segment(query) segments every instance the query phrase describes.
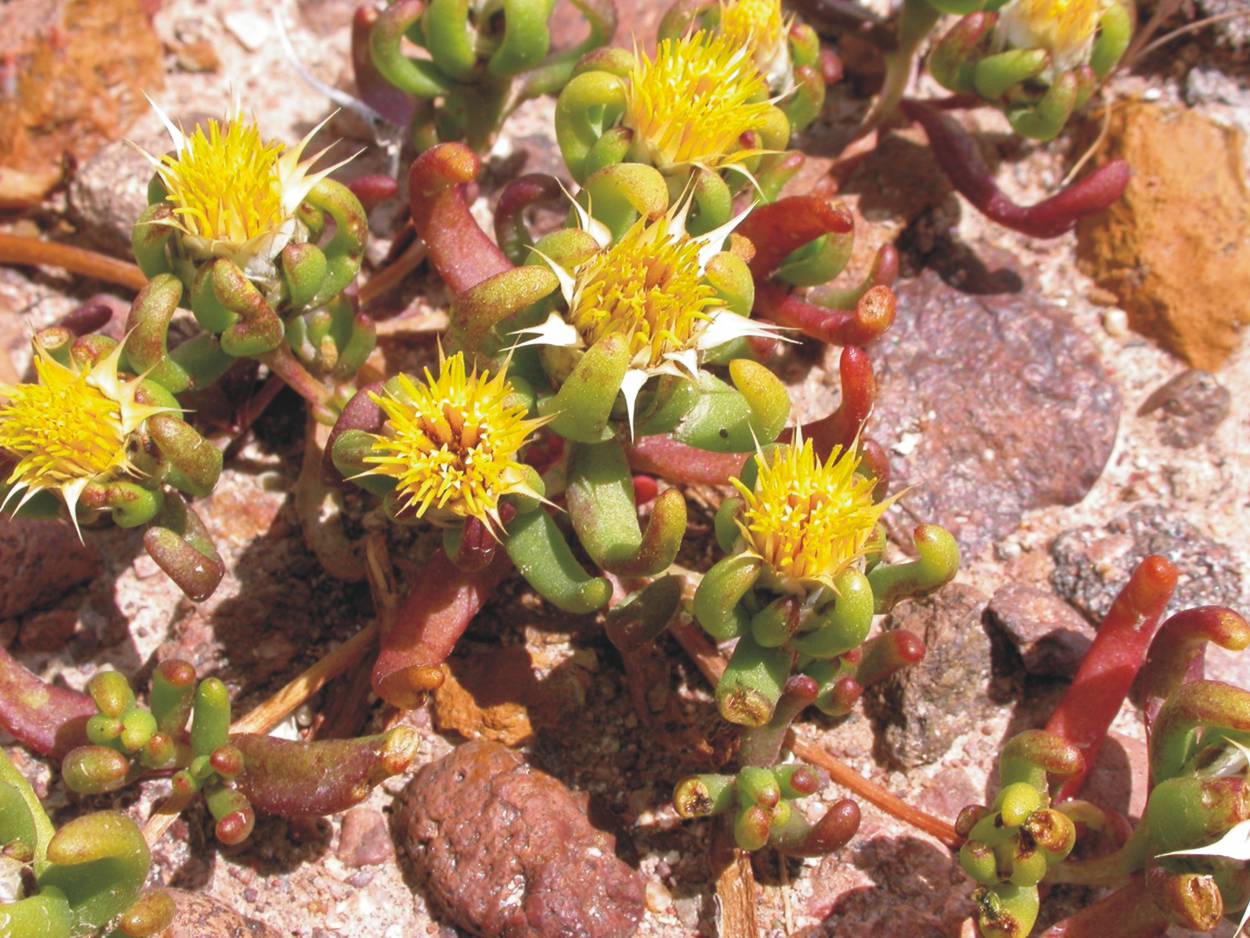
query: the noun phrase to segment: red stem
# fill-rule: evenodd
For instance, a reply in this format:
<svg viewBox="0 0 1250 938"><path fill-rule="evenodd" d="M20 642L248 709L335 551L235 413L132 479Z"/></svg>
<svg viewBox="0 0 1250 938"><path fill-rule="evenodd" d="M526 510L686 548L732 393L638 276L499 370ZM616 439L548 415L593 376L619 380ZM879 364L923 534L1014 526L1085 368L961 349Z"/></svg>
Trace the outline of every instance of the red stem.
<svg viewBox="0 0 1250 938"><path fill-rule="evenodd" d="M487 567L468 573L453 565L440 547L431 560L421 568L408 594L382 638L379 656L373 670L371 682L375 693L400 709L411 709L419 705L425 692L437 688L442 682L442 665L469 624L513 566L500 551Z"/></svg>
<svg viewBox="0 0 1250 938"><path fill-rule="evenodd" d="M841 400L837 409L827 416L803 425L803 437L812 440L815 451L825 459L835 447L849 448L859 434L874 405L877 387L868 354L863 349L847 345L842 351L839 366L841 388Z"/></svg>
<svg viewBox="0 0 1250 938"><path fill-rule="evenodd" d="M370 174L354 179L346 185L361 203L366 212L370 212L379 205L399 195L399 187L397 181L388 175L380 174Z"/></svg>
<svg viewBox="0 0 1250 938"><path fill-rule="evenodd" d="M1205 667L1205 650L1208 643L1214 643L1228 650L1241 651L1250 645L1250 625L1240 615L1224 607L1202 606L1181 611L1171 616L1162 624L1150 645L1146 659L1134 685L1134 696L1146 709L1148 721L1152 722L1162 702L1184 683L1203 679Z"/></svg>
<svg viewBox="0 0 1250 938"><path fill-rule="evenodd" d="M982 213L997 223L1030 236L1042 238L1056 237L1073 227L1079 218L1106 209L1123 195L1130 177L1130 166L1123 160L1113 160L1057 194L1032 206L1022 206L1014 202L998 187L975 139L954 118L918 101L903 101L901 107L903 114L923 126L938 165L957 190Z"/></svg>
<svg viewBox="0 0 1250 938"><path fill-rule="evenodd" d="M870 288L857 302L854 310L836 310L810 303L793 293L788 286L770 282L757 284L755 306L755 315L781 325L799 330L805 335L833 345L866 345L882 335L894 321L897 306L893 292L888 286L878 285Z"/></svg>
<svg viewBox="0 0 1250 938"><path fill-rule="evenodd" d="M675 441L666 435L641 437L625 449L631 469L637 472L653 474L669 481L682 484L727 485L732 477L739 476L748 454L725 454L705 452Z"/></svg>
<svg viewBox="0 0 1250 938"><path fill-rule="evenodd" d="M512 264L481 228L471 214L464 198L464 186L476 179L481 162L470 149L459 143L438 144L421 154L413 163L409 177L411 216L418 235L428 244L430 260L453 292L460 293L491 277L512 269Z"/></svg>
<svg viewBox="0 0 1250 938"><path fill-rule="evenodd" d="M237 780L238 788L256 809L283 817L320 816L342 811L363 800L373 785L406 769L416 754L417 738L415 731L406 727L375 736L348 739L295 741L259 734L232 734L229 741L243 752L244 770Z"/></svg>
<svg viewBox="0 0 1250 938"><path fill-rule="evenodd" d="M1072 684L1052 715L1045 729L1081 749L1085 762L1081 771L1065 780L1056 800L1077 797L1108 730L1143 663L1160 618L1175 588L1178 576L1177 568L1163 556L1151 555L1141 562L1115 600L1084 659Z"/></svg>
<svg viewBox="0 0 1250 938"><path fill-rule="evenodd" d="M854 677L863 689L887 678L899 671L917 664L924 659L926 648L923 639L908 630L898 629L883 632L863 644L860 649L862 656Z"/></svg>
<svg viewBox="0 0 1250 938"><path fill-rule="evenodd" d="M43 682L0 647L0 727L24 745L42 755L61 758L70 750L88 742L85 732L86 720L97 713L96 705L86 694Z"/></svg>
<svg viewBox="0 0 1250 938"><path fill-rule="evenodd" d="M823 198L805 195L785 197L757 208L738 228L738 232L752 242L756 252L749 265L757 283L761 283L775 271L789 254L808 243L828 233L846 234L853 230L854 218L844 206Z"/></svg>
<svg viewBox="0 0 1250 938"><path fill-rule="evenodd" d="M506 185L496 202L494 223L497 243L504 245L510 237L521 234L523 222L522 214L529 208L544 203L557 203L565 193L556 177L543 173L530 173L516 178Z"/></svg>
<svg viewBox="0 0 1250 938"><path fill-rule="evenodd" d="M383 382L374 382L359 388L342 409L326 440L322 455L322 480L326 485L337 486L342 484L343 478L333 461L333 448L339 437L348 430L357 429L372 433L380 433L385 423L385 414L373 399L373 395L382 393Z"/></svg>
<svg viewBox="0 0 1250 938"><path fill-rule="evenodd" d="M374 66L371 50L371 34L382 13L367 3L356 8L351 29L351 58L357 91L363 101L397 127L407 127L412 121L415 109L414 99L385 80ZM416 2L418 16L422 4ZM396 11L391 15L406 15L400 11Z"/></svg>
<svg viewBox="0 0 1250 938"><path fill-rule="evenodd" d="M625 449L632 470L647 473L681 484L727 485L732 477L740 476L746 454L717 454L700 451L663 435L641 437ZM876 382L867 353L861 348L845 346L840 361L842 399L837 409L828 416L804 425L803 436L812 439L817 453L826 458L834 446L848 447L852 444L870 413L876 398ZM782 439L793 439L793 431L788 431Z"/></svg>

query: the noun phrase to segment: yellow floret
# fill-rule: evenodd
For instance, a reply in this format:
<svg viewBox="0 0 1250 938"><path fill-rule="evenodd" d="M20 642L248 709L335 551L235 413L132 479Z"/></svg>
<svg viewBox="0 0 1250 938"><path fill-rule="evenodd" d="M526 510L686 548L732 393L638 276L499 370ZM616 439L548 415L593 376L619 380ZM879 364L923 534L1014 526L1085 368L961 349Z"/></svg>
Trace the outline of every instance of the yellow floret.
<svg viewBox="0 0 1250 938"><path fill-rule="evenodd" d="M737 523L747 548L756 555L782 580L813 581L830 585L839 574L862 557L878 522L893 500L873 501L874 479L856 473L860 460L854 448L843 451L836 447L824 464L816 457L811 439L773 449L767 457L757 457L758 474L754 489L747 488L739 479L732 480L745 501Z"/></svg>
<svg viewBox="0 0 1250 938"><path fill-rule="evenodd" d="M526 483L526 468L515 458L531 432L546 421L525 419L526 407L514 399L514 391L503 373L468 373L462 352L445 359L441 355L437 378L426 368L422 382L401 373L395 380L395 390L372 396L387 418L383 433L378 435L365 461L376 466L366 474L395 478L402 507L433 521L476 518L497 534L502 525L498 511L501 497L511 493L535 494Z"/></svg>

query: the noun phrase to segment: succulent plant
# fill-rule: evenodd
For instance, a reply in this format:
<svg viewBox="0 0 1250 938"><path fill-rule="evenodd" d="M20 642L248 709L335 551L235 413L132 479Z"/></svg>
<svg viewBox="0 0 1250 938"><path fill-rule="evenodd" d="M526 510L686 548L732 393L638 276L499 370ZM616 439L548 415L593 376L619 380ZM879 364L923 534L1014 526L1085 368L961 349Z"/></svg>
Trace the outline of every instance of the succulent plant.
<svg viewBox="0 0 1250 938"><path fill-rule="evenodd" d="M726 554L702 579L694 598L694 616L715 641L738 640L732 658L715 691L720 712L729 721L748 726L768 724L795 665L822 684L816 705L832 715L844 714L859 695L847 681L859 686L882 676L876 652L882 640L899 651L897 635L886 635L862 651L876 614L887 612L900 599L932 591L953 577L958 565L958 550L949 533L931 524L916 531L917 560L895 565L880 565L885 538L879 520L895 499L876 500L876 479L859 473L862 459L856 448L835 448L822 460L801 433L793 442L769 448L748 462L742 478L733 480L740 497L724 501L716 518L717 539Z"/></svg>
<svg viewBox="0 0 1250 938"><path fill-rule="evenodd" d="M549 22L556 6L553 0L506 0L494 3L470 0L401 0L380 12L364 6L357 12L353 38L357 85L365 103L395 124L406 124L418 151L442 141L463 141L477 151L488 150L507 115L527 99L560 92L581 57L606 43L615 31L617 16L612 0L573 0L589 28L588 37L571 49L552 51ZM404 47L407 41L427 51L428 58L411 56Z"/></svg>
<svg viewBox="0 0 1250 938"><path fill-rule="evenodd" d="M677 784L674 795L674 804L680 817L688 819L725 815L729 818L735 843L740 849L752 851L771 846L786 854L801 856L821 856L839 849L849 841L859 827L859 809L852 800L844 799L827 810L819 823L813 825L806 820L796 802L821 790L829 781L819 770L800 764L787 763L771 767L746 766L733 775L709 774L688 777Z"/></svg>
<svg viewBox="0 0 1250 938"><path fill-rule="evenodd" d="M1136 938L1160 934L1172 925L1209 933L1225 915L1250 918L1250 877L1237 861L1248 859L1245 833L1250 827L1250 753L1243 747L1250 738L1250 692L1201 677L1202 652L1209 641L1238 652L1250 645L1250 624L1230 610L1212 606L1185 610L1158 624L1176 583L1177 569L1157 555L1139 565L1110 610L1075 679L1045 728L1013 736L1001 752L998 794L991 806L969 806L961 813L955 829L965 838L959 857L964 870L981 885L975 895L980 933L987 938L1028 936L1039 914L1039 883L1067 883L1116 888L1114 892L1055 926L1065 935L1108 933ZM1150 718L1148 795L1141 821L1134 827L1110 810L1076 798L1108 728L1136 679L1137 692ZM1097 835L1112 846L1095 855L1068 856L1079 839ZM1063 779L1054 793L1047 776Z"/></svg>
<svg viewBox="0 0 1250 938"><path fill-rule="evenodd" d="M542 596L568 612L588 612L606 605L612 592L607 580L585 573L541 499L563 494L578 542L598 566L621 575L646 576L664 572L679 548L686 525L685 500L675 488L657 498L645 531L640 524L623 441L637 432L668 432L684 444L708 450L745 452L778 434L789 410L784 387L767 370L746 358L729 361L730 385L710 369L747 336L777 333L750 320L752 280L743 260L724 248L729 229L693 238L683 229L689 202L670 207L664 182L656 170L638 164L609 167L586 188L598 214L575 208L576 225L539 240L527 264L515 268L496 246L476 254L477 245L489 242L466 211L451 173L476 174L476 157L458 144L441 144L419 157L412 172L413 217L438 269L456 292L448 338L456 353L422 384L396 378L388 389L361 392L342 413L329 449L339 473L382 494L399 493L390 513L398 518L406 505L449 525L443 557L485 587L498 538L518 570ZM515 458L528 433L541 427L563 439L562 493L550 492L540 476ZM392 699L412 701L411 690L429 690L442 658L421 652L394 664L397 672L375 677L375 688L408 679L411 691L391 689ZM394 647L423 648L408 629L390 629ZM438 452L437 465L412 456L425 447ZM404 620L418 626L417 606L405 605ZM492 447L491 462L478 465L483 444ZM471 483L452 492L446 480ZM509 518L497 508L507 496ZM484 369L480 380L468 361Z"/></svg>
<svg viewBox="0 0 1250 938"><path fill-rule="evenodd" d="M378 735L339 740L292 741L261 734L231 731L231 704L227 688L217 677L197 681L195 669L185 661L170 659L159 663L153 672L147 706L139 703L127 679L117 671L100 671L88 682L87 695L44 683L6 655L0 656L0 686L7 690L0 702L0 726L40 754L61 757L61 780L75 794L92 795L117 790L148 775L170 773L174 802L181 808L201 793L213 818L216 838L228 846L243 842L253 831L256 809L288 818L337 813L361 801L374 785L406 769L415 756L417 739L412 728L399 727Z"/></svg>
<svg viewBox="0 0 1250 938"><path fill-rule="evenodd" d="M355 284L365 252L370 207L398 194L399 133L386 137L393 172L343 186L308 148L323 122L292 148L270 139L239 106L187 133L160 111L173 151L153 155L147 208L131 230L137 270L83 261L84 251L0 235L0 257L66 263L140 287L120 341L101 334L109 317L87 307L35 335L34 380L0 386L1 505L22 516L65 517L78 532L106 522L143 529L146 550L193 601L211 595L226 567L188 500L212 493L224 455L191 424L192 393L268 366L268 396L284 381L310 405L296 511L326 572L369 582L377 620L282 690L263 719L235 720L227 685L174 658L156 663L143 700L119 671L98 671L82 693L40 679L0 648L0 726L34 753L56 760L65 789L88 798L168 776L173 795L142 829L121 812L86 813L56 831L25 779L0 757L0 933L18 938L158 934L174 914L168 895L143 889L160 826L202 795L219 842L237 846L251 834L258 812L291 818L340 812L415 760L418 735L407 726L349 739L280 739L265 732L377 645L371 668L352 678L361 713L370 687L391 709L413 709L444 682L448 655L511 573L564 614L601 618L643 722L673 751L699 735L672 701L653 706L649 691L670 686L666 644L675 638L711 682L722 725L697 751L699 772L677 781L672 805L684 820L720 816L738 850L822 857L845 846L860 825L858 804L843 798L809 821L803 802L835 780L952 846L973 881L977 926L984 938L1023 938L1037 923L1045 884L1082 884L1115 890L1057 925L1054 935L1147 938L1175 925L1205 932L1250 910L1250 692L1201 678L1204 646L1250 647L1250 625L1229 610L1203 606L1163 619L1178 571L1161 556L1144 561L1114 603L1074 681L1045 728L1018 733L1003 747L990 803L966 807L954 826L904 804L793 732L809 706L837 719L849 713L866 687L922 659L922 639L876 618L951 581L960 563L956 540L938 524L913 529L914 558L887 564L886 515L906 493L889 494L889 459L865 431L877 390L867 351L894 323L899 252L884 245L866 270L838 282L852 257L856 215L831 197L853 154L810 191L792 192L805 158L800 133L820 119L842 66L813 30L775 0L677 0L661 20L655 47L607 48L618 22L612 0L571 0L588 31L574 47L553 49L555 0L404 0L358 8L351 33L360 114L400 127L415 151L394 262L373 276L375 292L401 285L424 257L449 291L448 327L425 371L374 370L377 329ZM885 82L860 139L898 117L920 124L952 185L992 220L1034 237L1054 237L1121 196L1129 167L1115 160L1031 207L1012 203L954 110L986 104L1001 110L1018 136L1052 141L1125 56L1134 25L1130 0L904 0L883 47ZM1148 802L1139 824L1077 797L1113 720L1131 692L1149 720ZM494 240L470 210L483 158L523 101L555 95L553 135L574 186L539 172L503 180L511 161L493 160ZM793 426L787 386L768 364L779 347L807 339L839 346L840 403L831 414ZM703 573L674 567L687 530L690 485L725 486L712 531L722 556ZM406 595L396 594L387 550L398 524L419 527ZM922 48L931 74L957 97L912 101L905 93ZM369 531L358 543L323 508L328 497ZM350 484L372 497L358 502L337 490ZM332 550L365 554L337 567Z"/></svg>
<svg viewBox="0 0 1250 938"><path fill-rule="evenodd" d="M65 327L52 327L34 336L35 382L0 387L0 454L9 467L3 484L5 505L24 516L66 517L81 535L80 525L105 517L121 527L147 526L143 543L154 560L193 599L205 599L219 583L225 568L203 525L181 496L201 496L210 493L221 471L222 457L183 417L183 410L170 392L150 377L128 374L122 365L126 346L102 335L75 336Z"/></svg>
<svg viewBox="0 0 1250 938"><path fill-rule="evenodd" d="M9 938L77 938L97 934L115 924L107 933L118 938L146 938L164 930L174 917L173 901L162 891L142 891L150 868L150 851L140 829L127 815L110 810L81 815L56 831L27 780L18 772L6 754L0 752L0 924Z"/></svg>
<svg viewBox="0 0 1250 938"><path fill-rule="evenodd" d="M784 12L780 0L679 0L666 13L658 28L659 40L672 40L699 29L722 36L734 47L750 49L750 57L795 132L803 130L820 114L825 101L826 86L840 78L840 64L822 49L816 32L796 15Z"/></svg>
<svg viewBox="0 0 1250 938"><path fill-rule="evenodd" d="M375 329L368 317L357 314L343 292L353 281L360 266L368 230L364 208L349 188L327 177L343 163L312 169L321 155L300 159L321 124L291 149L263 138L259 126L235 103L225 121L212 120L188 134L157 109L171 136L174 152L158 157L148 154L155 171L148 193L149 206L134 225L131 244L138 264L151 283L134 304L127 324L135 338L127 351L132 368L149 372L174 394L213 383L240 357L258 358L319 407L325 420L329 394L304 365L325 376L343 379L355 372L375 345ZM170 351L167 340L174 313L188 304L203 331Z"/></svg>
<svg viewBox="0 0 1250 938"><path fill-rule="evenodd" d="M1013 129L1022 136L1048 141L1058 135L1073 112L1083 107L1098 86L1118 64L1132 38L1134 6L1124 0L1009 0L963 16L935 46L929 60L929 70L943 86L958 93L973 94L1004 109Z"/></svg>
<svg viewBox="0 0 1250 938"><path fill-rule="evenodd" d="M696 235L718 228L732 217L732 194L760 170L766 155L772 160L789 145L790 125L784 113L771 102L768 85L750 58L749 49L736 43L732 37L700 31L661 41L654 56L604 48L580 61L576 75L558 96L555 135L572 177L583 184L597 171L619 164L643 163L659 171L673 196L690 187L694 201L690 224Z"/></svg>
<svg viewBox="0 0 1250 938"><path fill-rule="evenodd" d="M936 161L957 191L994 222L1034 237L1052 238L1072 228L1079 218L1106 209L1123 195L1129 178L1127 163L1114 159L1034 206L1017 205L1001 190L972 137L946 109L971 106L963 96L946 103L905 98L918 55L933 36L943 15L961 17L933 46L927 63L932 74L947 89L1002 109L1017 134L1047 142L1059 134L1073 113L1084 107L1100 83L1115 69L1131 42L1136 9L1124 0L905 0L899 12L894 43L882 52L886 71L882 90L859 132L863 136L885 127L899 114L920 124L928 136Z"/></svg>

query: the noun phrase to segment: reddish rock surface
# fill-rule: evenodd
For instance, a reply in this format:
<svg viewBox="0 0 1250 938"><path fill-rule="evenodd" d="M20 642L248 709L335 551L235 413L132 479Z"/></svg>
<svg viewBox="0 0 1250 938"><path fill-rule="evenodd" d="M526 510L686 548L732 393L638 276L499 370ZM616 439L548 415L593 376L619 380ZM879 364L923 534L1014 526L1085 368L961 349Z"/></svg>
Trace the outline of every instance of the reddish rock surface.
<svg viewBox="0 0 1250 938"><path fill-rule="evenodd" d="M1056 565L1050 580L1057 593L1097 624L1103 618L1136 565L1149 554L1163 554L1180 569L1180 578L1167 614L1194 606L1219 605L1238 607L1243 589L1243 570L1237 557L1231 549L1205 536L1179 514L1157 505L1140 505L1109 523L1105 528L1083 527L1061 534L1050 547Z"/></svg>
<svg viewBox="0 0 1250 938"><path fill-rule="evenodd" d="M970 296L954 290L928 271L898 288L898 316L892 329L870 350L879 383L879 398L870 427L872 434L889 448L898 487L911 486L899 509L886 516L897 540L910 544L910 529L918 522L935 522L950 528L968 557L1014 530L1026 509L1079 502L1097 479L1112 451L1121 403L1092 346L1062 312L1031 295Z"/></svg>
<svg viewBox="0 0 1250 938"><path fill-rule="evenodd" d="M15 616L48 603L62 595L65 591L93 577L99 570L99 560L95 550L81 544L71 525L41 520L13 519L6 515L0 516L0 569L5 573L0 579L0 619Z"/></svg>
<svg viewBox="0 0 1250 938"><path fill-rule="evenodd" d="M157 938L279 938L280 932L258 921L246 917L203 892L193 892L181 889L166 889L175 902L177 912L173 924L161 933Z"/></svg>
<svg viewBox="0 0 1250 938"><path fill-rule="evenodd" d="M982 621L986 597L970 587L952 583L930 598L906 602L891 616L891 627L907 629L925 639L926 653L923 661L867 692L865 710L877 723L877 742L890 762L908 769L935 762L944 755L961 732L998 709L990 696L991 666L990 640Z"/></svg>
<svg viewBox="0 0 1250 938"><path fill-rule="evenodd" d="M1073 677L1085 653L1091 645L1094 632L1088 622L1071 606L1048 591L1016 583L1009 583L995 592L987 607L987 624L993 628L995 634L1002 637L1020 659L1024 671L1039 676Z"/></svg>
<svg viewBox="0 0 1250 938"><path fill-rule="evenodd" d="M515 938L578 935L587 938L625 938L634 932L645 908L642 877L615 857L613 838L591 827L573 795L557 779L528 767L519 755L493 742L470 742L419 771L397 801L396 837L426 886L428 896L450 921L474 934Z"/></svg>
<svg viewBox="0 0 1250 938"><path fill-rule="evenodd" d="M1212 374L1196 369L1188 369L1171 379L1151 393L1138 412L1142 416L1151 416L1157 424L1159 438L1165 445L1179 449L1191 448L1208 439L1228 416L1231 409L1231 393Z"/></svg>
<svg viewBox="0 0 1250 938"><path fill-rule="evenodd" d="M356 807L344 813L336 855L346 866L357 868L384 863L395 855L389 834L385 816L374 808Z"/></svg>
<svg viewBox="0 0 1250 938"><path fill-rule="evenodd" d="M443 685L435 692L433 704L434 726L442 732L455 732L469 739L486 738L513 747L532 742L536 729L559 727L584 701L589 680L585 672L570 664L560 666L545 678L539 679L533 657L523 646L510 647L475 652L467 657L457 657L450 662Z"/></svg>
<svg viewBox="0 0 1250 938"><path fill-rule="evenodd" d="M19 637L20 647L24 650L42 652L52 652L61 648L78 629L78 615L76 610L61 608L38 612L28 617L22 622Z"/></svg>
<svg viewBox="0 0 1250 938"><path fill-rule="evenodd" d="M1242 163L1243 135L1195 112L1136 101L1116 107L1104 155L1127 159L1134 172L1125 195L1112 209L1078 224L1078 257L1083 268L1100 286L1113 292L1128 314L1131 326L1197 368L1218 370L1238 343L1240 331L1250 320L1250 296L1243 287L1250 279L1250 195Z"/></svg>
<svg viewBox="0 0 1250 938"><path fill-rule="evenodd" d="M163 74L161 45L140 0L17 0L4 5L5 30L0 37L0 55L5 63L6 84L11 80L17 91L0 96L0 206L35 202L60 179L65 156L83 160L124 131L147 106L141 92L159 89Z"/></svg>

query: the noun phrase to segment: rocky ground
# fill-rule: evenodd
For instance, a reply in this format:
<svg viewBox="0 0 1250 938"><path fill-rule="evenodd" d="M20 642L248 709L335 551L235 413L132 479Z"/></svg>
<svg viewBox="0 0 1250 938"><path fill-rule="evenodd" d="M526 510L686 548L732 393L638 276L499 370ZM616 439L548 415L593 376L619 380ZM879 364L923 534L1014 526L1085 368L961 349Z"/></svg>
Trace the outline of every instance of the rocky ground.
<svg viewBox="0 0 1250 938"><path fill-rule="evenodd" d="M901 606L894 618L927 638L928 659L845 721L807 720L799 731L899 795L944 818L986 797L994 756L1007 735L1042 722L1134 561L1149 552L1166 553L1183 571L1176 607L1209 602L1250 610L1250 343L1237 343L1235 321L1249 319L1250 199L1244 181L1245 143L1226 127L1250 125L1250 49L1233 27L1183 37L1109 85L1109 152L1125 153L1138 170L1125 208L1066 236L1039 243L990 226L949 190L914 131L889 134L843 188L860 221L857 264L894 239L905 258L897 325L871 352L882 390L872 433L889 448L898 484L911 486L892 522L902 543L915 521L938 521L956 532L967 559L955 583L931 600ZM281 395L200 508L228 564L227 578L210 602L189 604L124 531L89 532L85 550L59 526L5 522L0 541L8 572L0 586L0 636L28 666L76 687L103 664L146 678L155 659L176 655L224 678L248 708L371 619L367 589L326 575L306 543L294 494L306 430L297 398ZM511 582L472 628L433 707L403 717L424 735L420 763L439 757L467 735L521 746L526 760L586 796L592 825L615 836L617 856L642 873L646 908L639 935L714 934L717 919L708 825L678 825L665 801L691 757L640 729L618 658L595 621L562 617ZM143 89L185 124L219 113L233 90L274 138L296 140L331 110L285 60L272 20L241 0L135 1L135 20L111 40L138 63L121 74L88 61L114 107L84 104L76 119L97 129L67 188L0 219L0 230L43 235L123 255L148 176L144 161L120 137L161 150L159 123L132 104ZM391 836L410 836L393 818L399 777L342 817L302 824L263 818L242 849L219 849L201 810L187 813L156 850L155 879L209 895L289 936L401 936L455 933L435 920ZM842 852L824 860L758 863L761 931L767 935L968 935L969 884L940 843L865 805L860 835ZM0 373L27 367L29 334L107 287L51 270L0 268ZM1023 202L1045 197L1099 128L1096 118L1045 149L1012 141L996 114L973 117L1006 191ZM348 88L350 0L305 0L283 6L293 45L305 70L327 84ZM1094 784L1107 802L1140 810L1141 729L1135 713L1125 710ZM442 289L422 274L391 300L397 315L382 348L386 368L428 357L433 346L403 324L441 306ZM518 114L494 163L497 177L516 168L558 171L547 101ZM836 404L836 352L803 347L777 363L806 419ZM814 179L863 104L859 78L836 90L827 121L809 135ZM377 727L387 715L342 708L351 681L342 679L281 729L292 735L322 721ZM707 686L669 640L672 694L695 727L715 727ZM57 169L34 143L6 156L0 205L14 203ZM324 137L349 136L342 151L366 147L345 178L385 165L354 117L339 114ZM710 518L720 494L696 491L686 563L707 562ZM78 811L47 767L11 749L62 817ZM1212 654L1212 675L1250 684L1250 661ZM37 34L40 21L18 0L9 43ZM143 817L164 783L150 783L120 801ZM638 3L622 36L650 34L654 6ZM105 3L61 3L86 30ZM417 563L424 545L395 545L400 572ZM387 220L379 218L373 261L384 256ZM204 400L203 419L221 418L225 401ZM101 95L85 80L72 93Z"/></svg>

